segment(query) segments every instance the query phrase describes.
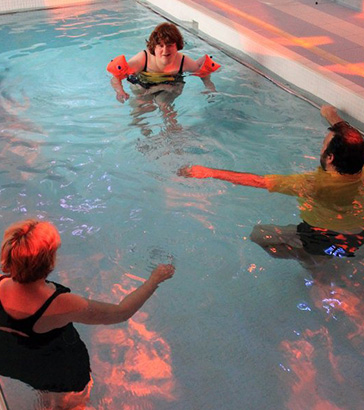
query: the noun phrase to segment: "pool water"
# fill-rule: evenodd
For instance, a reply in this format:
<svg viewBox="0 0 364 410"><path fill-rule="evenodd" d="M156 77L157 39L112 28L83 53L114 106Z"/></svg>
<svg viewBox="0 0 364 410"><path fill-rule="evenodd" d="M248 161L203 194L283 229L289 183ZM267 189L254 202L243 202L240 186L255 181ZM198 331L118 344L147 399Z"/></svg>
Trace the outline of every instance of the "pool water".
<svg viewBox="0 0 364 410"><path fill-rule="evenodd" d="M134 97L124 104L117 103L105 65L120 53L129 58L145 47L145 40L162 18L130 0L101 2L93 5L1 16L0 39L0 181L1 231L13 221L34 216L51 220L61 231L62 241L57 268L50 278L85 296L116 303L141 282L158 263L175 263L176 277L162 285L146 305L127 324L93 327L77 326L91 355L94 382L89 409L219 409L358 409L364 407L363 370L364 339L362 265L360 251L354 261L336 260L326 265L327 275L341 275L341 281L313 286L310 273L298 261L274 259L248 238L256 223L285 225L300 222L296 199L214 180L183 179L176 172L183 165L195 164L263 174L304 172L316 168L326 126L316 108L284 91L225 55L219 50L182 30L186 42L185 53L195 59L207 53L223 66L213 77L217 92L205 92L200 78L187 77L183 92L165 112L149 102L136 113ZM11 409L38 408L36 395L27 387L18 385L5 391Z"/></svg>

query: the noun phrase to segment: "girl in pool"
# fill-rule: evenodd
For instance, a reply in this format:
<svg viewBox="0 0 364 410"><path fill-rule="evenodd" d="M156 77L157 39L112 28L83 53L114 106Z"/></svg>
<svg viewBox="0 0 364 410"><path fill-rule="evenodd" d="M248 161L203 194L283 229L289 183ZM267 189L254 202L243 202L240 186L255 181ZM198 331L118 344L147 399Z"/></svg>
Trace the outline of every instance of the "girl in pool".
<svg viewBox="0 0 364 410"><path fill-rule="evenodd" d="M87 401L92 383L90 376L90 366L88 352L73 324L75 322L92 325L101 324L107 325L126 321L137 312L157 288L160 283L172 277L175 269L172 265L159 265L152 272L149 278L138 288L127 296L117 305L86 299L78 295L70 293L70 289L46 279L55 266L56 254L61 242L57 229L51 223L35 220L26 220L11 225L5 232L1 250L1 262L4 275L0 276L0 375L20 380L41 392L42 408L63 409L83 409Z"/></svg>
<svg viewBox="0 0 364 410"><path fill-rule="evenodd" d="M182 92L184 82L183 77L183 72L189 72L201 77L206 87L210 90L215 91L214 85L210 79L210 72L217 70L220 66L211 60L208 56L204 56L195 61L180 52L184 46L183 38L179 30L174 24L168 23L162 23L155 28L151 34L147 43L147 49L140 52L131 58L126 64L125 56L120 56L110 62L107 69L114 75L111 81L112 86L116 92L116 98L122 103L129 99L129 94L125 92L121 81L125 78L131 83L133 92L138 95L143 94L159 94L162 90L174 94L174 98Z"/></svg>

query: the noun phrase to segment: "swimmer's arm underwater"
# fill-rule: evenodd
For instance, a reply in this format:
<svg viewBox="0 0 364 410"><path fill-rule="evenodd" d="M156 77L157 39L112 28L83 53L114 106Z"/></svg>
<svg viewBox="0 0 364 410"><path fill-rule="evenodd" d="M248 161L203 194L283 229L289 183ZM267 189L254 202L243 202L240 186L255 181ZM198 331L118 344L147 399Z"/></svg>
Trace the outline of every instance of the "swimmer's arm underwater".
<svg viewBox="0 0 364 410"><path fill-rule="evenodd" d="M178 175L180 176L192 178L197 178L201 179L206 178L211 178L223 180L239 185L249 186L257 188L268 189L264 176L262 176L250 173L244 173L226 170L216 169L202 166L196 165L190 167L184 167L178 170Z"/></svg>

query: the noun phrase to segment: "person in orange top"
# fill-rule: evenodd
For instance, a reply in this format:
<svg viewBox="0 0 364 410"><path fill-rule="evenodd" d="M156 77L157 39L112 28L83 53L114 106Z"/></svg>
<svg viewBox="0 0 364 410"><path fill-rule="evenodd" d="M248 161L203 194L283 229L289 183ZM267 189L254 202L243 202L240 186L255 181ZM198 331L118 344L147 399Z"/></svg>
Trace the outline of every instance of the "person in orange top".
<svg viewBox="0 0 364 410"><path fill-rule="evenodd" d="M175 269L172 265L158 265L152 272L149 278L138 288L125 297L118 305L89 299L70 293L70 289L46 279L55 266L57 250L62 242L56 227L48 222L32 219L15 223L6 229L1 249L1 261L2 271L6 274L0 276L0 375L23 381L44 394L43 400L53 402L53 408L84 408L90 392L91 385L89 356L86 348L74 326L73 322L91 325L101 324L105 325L119 323L127 320L135 314L152 295L160 283L172 277Z"/></svg>
<svg viewBox="0 0 364 410"><path fill-rule="evenodd" d="M180 176L196 178L212 178L224 180L236 184L266 189L272 192L276 192L297 197L303 222L298 225L279 226L269 225L256 225L251 234L251 239L262 247L275 257L287 258L296 257L304 260L312 256L326 256L351 257L364 242L364 191L362 170L364 163L364 143L363 138L359 131L351 126L340 117L334 107L325 105L321 109L322 116L326 118L330 124L329 131L324 140L320 157L320 166L316 171L295 175L260 175L210 168L197 165L182 168L177 172Z"/></svg>

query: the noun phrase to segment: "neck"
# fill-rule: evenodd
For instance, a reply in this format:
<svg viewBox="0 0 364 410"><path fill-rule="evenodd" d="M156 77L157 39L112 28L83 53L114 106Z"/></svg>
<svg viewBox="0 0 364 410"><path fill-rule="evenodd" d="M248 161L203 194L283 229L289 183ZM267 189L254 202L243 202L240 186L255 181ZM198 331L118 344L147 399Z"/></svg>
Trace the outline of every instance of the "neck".
<svg viewBox="0 0 364 410"><path fill-rule="evenodd" d="M45 278L43 278L36 281L28 283L20 283L13 280L13 284L16 288L17 287L29 290L31 289L36 290L34 289L39 289L45 286L46 285Z"/></svg>
<svg viewBox="0 0 364 410"><path fill-rule="evenodd" d="M349 177L359 177L361 175L362 171L357 172L359 173L351 174L343 174L338 172L335 167L330 164L328 164L325 170L327 172L333 175L337 175Z"/></svg>

